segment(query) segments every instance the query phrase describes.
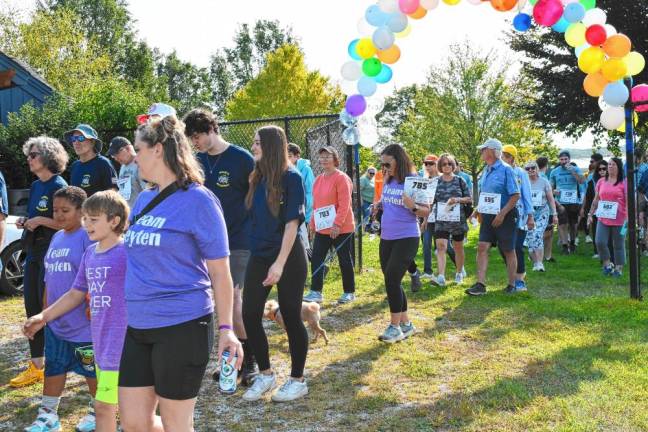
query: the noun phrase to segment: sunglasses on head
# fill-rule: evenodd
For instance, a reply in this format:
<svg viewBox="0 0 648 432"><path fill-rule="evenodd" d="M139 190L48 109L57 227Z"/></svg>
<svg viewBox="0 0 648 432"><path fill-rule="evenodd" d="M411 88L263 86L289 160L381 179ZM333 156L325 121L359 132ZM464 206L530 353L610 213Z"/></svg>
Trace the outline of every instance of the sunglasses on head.
<svg viewBox="0 0 648 432"><path fill-rule="evenodd" d="M391 167L391 163L387 162L383 163L381 163L381 167L386 169L390 169Z"/></svg>
<svg viewBox="0 0 648 432"><path fill-rule="evenodd" d="M75 142L83 142L87 140L88 139L84 136L82 135L73 135L68 138L68 142L71 144Z"/></svg>

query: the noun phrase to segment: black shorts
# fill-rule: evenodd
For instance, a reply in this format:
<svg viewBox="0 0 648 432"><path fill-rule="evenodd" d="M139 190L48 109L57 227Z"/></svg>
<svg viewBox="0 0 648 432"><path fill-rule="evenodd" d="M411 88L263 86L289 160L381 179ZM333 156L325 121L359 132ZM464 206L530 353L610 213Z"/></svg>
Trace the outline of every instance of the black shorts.
<svg viewBox="0 0 648 432"><path fill-rule="evenodd" d="M559 225L563 225L567 224L572 225L577 225L581 206L578 204L565 204L561 206L565 209L563 212L558 211Z"/></svg>
<svg viewBox="0 0 648 432"><path fill-rule="evenodd" d="M507 252L515 249L516 243L518 218L517 209L513 208L506 216L502 224L496 228L492 227L492 222L496 215L482 214L482 221L480 226L479 241L498 245L504 252Z"/></svg>
<svg viewBox="0 0 648 432"><path fill-rule="evenodd" d="M453 242L463 242L465 238L465 233L458 233L450 234L450 232L446 231L435 231L434 236L435 240L438 239L444 239L449 240L451 237Z"/></svg>
<svg viewBox="0 0 648 432"><path fill-rule="evenodd" d="M152 329L135 329L128 326L121 359L119 374L119 387L154 387L158 396L173 400L185 400L197 397L213 345L214 336L213 315L209 314L200 318L171 326Z"/></svg>

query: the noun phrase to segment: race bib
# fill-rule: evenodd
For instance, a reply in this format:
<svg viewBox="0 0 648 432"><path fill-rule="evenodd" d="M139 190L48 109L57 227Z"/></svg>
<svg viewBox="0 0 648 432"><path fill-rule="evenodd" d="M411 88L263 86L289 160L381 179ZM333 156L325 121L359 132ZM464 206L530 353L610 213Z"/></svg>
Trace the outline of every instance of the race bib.
<svg viewBox="0 0 648 432"><path fill-rule="evenodd" d="M130 176L128 176L117 180L117 187L118 185L120 195L126 200L128 201L130 199L131 195L131 185Z"/></svg>
<svg viewBox="0 0 648 432"><path fill-rule="evenodd" d="M577 190L560 190L560 202L564 204L579 204L578 195Z"/></svg>
<svg viewBox="0 0 648 432"><path fill-rule="evenodd" d="M501 194L492 193L488 193L482 192L479 197L478 207L477 209L479 213L483 214L487 214L496 215L500 212L501 208Z"/></svg>
<svg viewBox="0 0 648 432"><path fill-rule="evenodd" d="M611 219L616 219L618 211L618 203L616 202L604 201L600 201L596 211L596 215L598 218Z"/></svg>
<svg viewBox="0 0 648 432"><path fill-rule="evenodd" d="M404 192L411 197L417 203L424 204L428 204L432 202L434 196L433 194L430 200L431 192L431 180L423 177L406 177L404 187ZM434 194L436 194L436 185L434 188Z"/></svg>
<svg viewBox="0 0 648 432"><path fill-rule="evenodd" d="M336 211L334 205L329 205L315 210L315 225L316 231L320 231L332 228L336 217Z"/></svg>
<svg viewBox="0 0 648 432"><path fill-rule="evenodd" d="M449 206L445 203L437 203L437 220L445 222L460 222L460 214L461 206L460 204L456 204Z"/></svg>
<svg viewBox="0 0 648 432"><path fill-rule="evenodd" d="M436 205L434 205L429 214L427 221L429 223L435 223L436 221Z"/></svg>
<svg viewBox="0 0 648 432"><path fill-rule="evenodd" d="M536 207L540 207L543 206L543 197L544 191L538 190L534 191L532 191L531 196L532 206Z"/></svg>

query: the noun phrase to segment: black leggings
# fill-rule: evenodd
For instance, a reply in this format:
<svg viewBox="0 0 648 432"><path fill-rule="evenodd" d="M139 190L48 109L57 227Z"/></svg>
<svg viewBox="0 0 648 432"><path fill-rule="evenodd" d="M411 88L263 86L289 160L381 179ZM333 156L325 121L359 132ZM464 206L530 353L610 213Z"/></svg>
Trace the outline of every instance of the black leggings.
<svg viewBox="0 0 648 432"><path fill-rule="evenodd" d="M44 265L44 260L45 252L41 253L31 253L27 255L25 263L24 274L24 302L27 318L31 317L42 312L43 308L44 288L45 290L44 277L45 272ZM45 341L44 332L42 329L35 334L33 339L29 340L30 354L32 358L44 357L44 345Z"/></svg>
<svg viewBox="0 0 648 432"><path fill-rule="evenodd" d="M381 239L379 249L381 268L383 272L390 310L391 313L399 313L407 311L407 299L404 291L401 286L401 282L406 271L416 255L419 245L419 237L415 237L393 240L387 240Z"/></svg>
<svg viewBox="0 0 648 432"><path fill-rule="evenodd" d="M291 360L291 376L295 378L302 378L308 349L308 335L301 318L301 311L303 294L307 273L307 263L305 251L300 241L296 239L285 265L283 273L278 283L278 297L279 307L287 330ZM262 319L266 300L272 287L262 286L269 269L277 257L267 257L251 256L247 267L243 295L242 313L244 325L248 338L248 343L256 357L260 370L270 369L268 342L262 323Z"/></svg>
<svg viewBox="0 0 648 432"><path fill-rule="evenodd" d="M324 276L324 267L320 268L324 262L331 246L337 247L344 243L337 252L338 259L342 275L343 283L343 288L345 293L355 293L355 287L354 267L352 250L353 240L353 233L341 234L334 239L327 235L316 233L313 243L313 249L311 265L312 281L311 290L321 292L323 288Z"/></svg>

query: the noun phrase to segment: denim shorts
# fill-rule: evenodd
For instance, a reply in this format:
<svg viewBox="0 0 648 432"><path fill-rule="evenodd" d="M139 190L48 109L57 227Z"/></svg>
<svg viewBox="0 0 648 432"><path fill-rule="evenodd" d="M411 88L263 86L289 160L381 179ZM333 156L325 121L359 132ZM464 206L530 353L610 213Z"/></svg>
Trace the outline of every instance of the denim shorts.
<svg viewBox="0 0 648 432"><path fill-rule="evenodd" d="M48 377L63 375L69 372L74 372L82 376L89 378L96 378L94 360L94 356L91 342L72 342L63 340L56 336L54 332L47 326L45 328L45 376Z"/></svg>

